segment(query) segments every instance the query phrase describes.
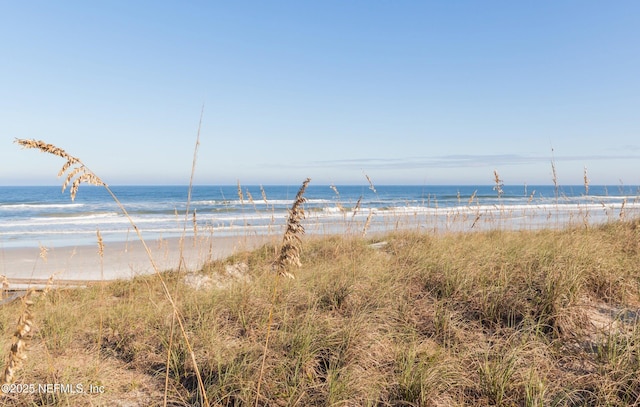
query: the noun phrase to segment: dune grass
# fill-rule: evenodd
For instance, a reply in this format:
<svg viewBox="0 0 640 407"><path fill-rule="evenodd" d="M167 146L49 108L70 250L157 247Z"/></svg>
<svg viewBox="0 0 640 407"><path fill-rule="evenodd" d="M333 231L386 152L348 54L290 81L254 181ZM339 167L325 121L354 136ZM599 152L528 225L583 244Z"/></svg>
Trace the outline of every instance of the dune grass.
<svg viewBox="0 0 640 407"><path fill-rule="evenodd" d="M306 237L295 279L275 279L272 264L280 248L272 245L207 264L199 273L202 278L226 282L193 288L181 273L166 273L76 290L55 290L34 299L30 307L35 327L31 348L16 383L81 383L105 386L104 394L44 394L4 396L4 404L15 405L163 405L165 374L169 377L168 405L195 405L200 399L197 374L187 346L170 338L173 304L167 299L163 283L173 293L211 405L236 406L254 404L259 382L259 406L323 406L346 405L381 406L476 406L481 405L532 406L626 406L640 403L640 222L629 221L589 228L531 231L495 231L442 235L395 233L368 239L352 236ZM0 308L3 348L8 348L16 316L23 312L19 301ZM265 354L264 343L269 330L271 338ZM275 301L272 296L275 284L279 284Z"/></svg>

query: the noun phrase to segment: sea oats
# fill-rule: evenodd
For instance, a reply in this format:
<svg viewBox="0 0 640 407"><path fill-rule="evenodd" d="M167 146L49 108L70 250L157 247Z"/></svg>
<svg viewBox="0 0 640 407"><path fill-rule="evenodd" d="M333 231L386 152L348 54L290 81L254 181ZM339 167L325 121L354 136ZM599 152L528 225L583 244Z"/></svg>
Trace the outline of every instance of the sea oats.
<svg viewBox="0 0 640 407"><path fill-rule="evenodd" d="M305 232L304 228L300 221L305 217L303 205L306 200L304 196L305 191L311 179L307 178L303 183L297 194L294 202L290 210L286 225L286 228L281 247L279 256L274 263L274 267L279 274L291 278L295 277L288 271L289 266L294 265L300 267L301 265L300 261L301 237Z"/></svg>
<svg viewBox="0 0 640 407"><path fill-rule="evenodd" d="M474 190L474 191L468 201L468 205L471 205L472 204L474 199L476 198L477 190Z"/></svg>
<svg viewBox="0 0 640 407"><path fill-rule="evenodd" d="M13 335L14 339L10 350L4 372L3 380L3 384L9 384L13 383L15 379L15 375L27 358L26 351L28 343L32 336L33 327L34 323L31 309L34 302L30 299L35 289L31 289L22 297L23 311L19 317L15 331Z"/></svg>
<svg viewBox="0 0 640 407"><path fill-rule="evenodd" d="M59 172L58 172L57 176L60 177L73 165L78 162L75 160L68 160L63 166Z"/></svg>
<svg viewBox="0 0 640 407"><path fill-rule="evenodd" d="M369 176L366 173L364 174L369 184L369 189L375 193L377 193L376 189Z"/></svg>
<svg viewBox="0 0 640 407"><path fill-rule="evenodd" d="M263 201L264 201L266 207L268 204L268 202L266 193L262 185L260 185L260 189Z"/></svg>
<svg viewBox="0 0 640 407"><path fill-rule="evenodd" d="M238 195L241 205L244 205L244 197L242 189L240 183L239 179L237 182L237 191Z"/></svg>
<svg viewBox="0 0 640 407"><path fill-rule="evenodd" d="M336 196L336 207L339 211L343 211L344 209L341 203L340 198L340 194L336 186L332 184L328 187L333 190Z"/></svg>
<svg viewBox="0 0 640 407"><path fill-rule="evenodd" d="M504 184L497 171L498 170L494 170L494 180L495 186L492 188L497 192L498 198L501 198L503 194L503 190Z"/></svg>
<svg viewBox="0 0 640 407"><path fill-rule="evenodd" d="M352 221L360 209L361 204L362 200L362 196L360 196L357 201L355 206L353 210Z"/></svg>
<svg viewBox="0 0 640 407"><path fill-rule="evenodd" d="M15 142L21 145L25 148L34 148L46 153L58 156L66 159L73 164L77 162L77 159L71 156L63 150L53 145L40 140L28 139L16 139Z"/></svg>
<svg viewBox="0 0 640 407"><path fill-rule="evenodd" d="M76 167L68 174L62 186L62 192L64 192L73 178L79 174L83 169L82 167ZM62 175L64 172L61 171Z"/></svg>
<svg viewBox="0 0 640 407"><path fill-rule="evenodd" d="M370 209L369 213L367 217L363 228L362 235L363 239L366 235L373 215L373 211Z"/></svg>
<svg viewBox="0 0 640 407"><path fill-rule="evenodd" d="M472 229L476 226L477 223L480 219L481 215L479 211L477 211L476 214L474 221L471 226L471 230Z"/></svg>
<svg viewBox="0 0 640 407"><path fill-rule="evenodd" d="M48 248L42 245L39 246L40 251L39 256L45 263L47 263L48 257Z"/></svg>
<svg viewBox="0 0 640 407"><path fill-rule="evenodd" d="M254 210L258 211L257 210L257 207L251 193L250 192L248 188L244 191L246 191L247 198L250 204L253 206Z"/></svg>
<svg viewBox="0 0 640 407"><path fill-rule="evenodd" d="M102 181L96 176L92 173L88 172L84 172L84 173L77 177L73 182L70 191L70 195L72 200L74 200L77 193L79 187L82 182L93 185L100 186L104 185Z"/></svg>
<svg viewBox="0 0 640 407"><path fill-rule="evenodd" d="M96 231L98 247L98 253L101 259L103 259L104 255L104 244L102 236L99 229L96 230Z"/></svg>
<svg viewBox="0 0 640 407"><path fill-rule="evenodd" d="M58 177L62 176L70 169L66 177L62 189L63 193L71 182L70 196L74 201L78 188L81 183L85 183L100 186L106 186L106 184L83 164L79 159L70 155L64 150L53 145L40 140L26 139L15 139L15 143L20 144L23 148L32 149L37 149L43 152L58 156L67 160L58 173Z"/></svg>
<svg viewBox="0 0 640 407"><path fill-rule="evenodd" d="M0 275L0 282L2 292L1 290L0 294L0 300L3 300L5 296L5 292L9 289L9 282L6 276L1 274Z"/></svg>
<svg viewBox="0 0 640 407"><path fill-rule="evenodd" d="M588 177L587 171L587 167L585 165L584 170L584 174L583 178L584 178L585 196L589 194L589 185L590 181Z"/></svg>

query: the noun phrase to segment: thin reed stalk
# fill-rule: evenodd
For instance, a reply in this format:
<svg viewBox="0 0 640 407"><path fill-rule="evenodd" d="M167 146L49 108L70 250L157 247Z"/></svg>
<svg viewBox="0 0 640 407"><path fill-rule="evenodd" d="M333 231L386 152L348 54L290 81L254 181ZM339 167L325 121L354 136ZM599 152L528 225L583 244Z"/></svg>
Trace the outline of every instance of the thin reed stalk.
<svg viewBox="0 0 640 407"><path fill-rule="evenodd" d="M197 132L196 142L195 144L192 162L188 191L182 235L180 239L180 249L178 272L185 263L184 258L184 240L186 236L186 227L188 220L193 187L193 183L197 159L197 154L200 143L200 137L204 108L203 104L201 111ZM194 248L195 246L197 232L196 225L196 215L194 209L193 217L194 239Z"/></svg>
<svg viewBox="0 0 640 407"><path fill-rule="evenodd" d="M556 168L555 162L554 151L553 146L551 149L551 161L552 175L552 179L554 186L554 192L556 209L555 214L556 223L556 227L558 226L559 218L559 206L558 208L559 200L559 186Z"/></svg>
<svg viewBox="0 0 640 407"><path fill-rule="evenodd" d="M165 377L165 386L163 398L163 406L167 407L168 403L169 376L169 371L170 371L169 367L171 363L171 352L173 344L175 333L176 312L173 312L172 315L170 327L168 348L167 351L167 358L165 364L166 368Z"/></svg>
<svg viewBox="0 0 640 407"><path fill-rule="evenodd" d="M266 361L266 357L269 343L271 328L279 279L280 276L294 278L293 274L289 273L288 270L291 265L301 266L299 257L301 248L301 235L304 234L304 228L300 222L305 216L303 207L302 206L305 201L304 194L311 179L307 178L302 184L290 209L285 232L279 256L274 262L272 266L277 272L271 299L264 349L256 391L255 407L257 407L260 399L260 390Z"/></svg>
<svg viewBox="0 0 640 407"><path fill-rule="evenodd" d="M370 226L372 219L374 214L372 209L370 209L367 217L364 224L361 236L362 236L363 239L366 235ZM363 171L363 175L364 175L369 185L369 189L377 196L377 191L370 177ZM397 225L396 223L396 227L397 229Z"/></svg>
<svg viewBox="0 0 640 407"><path fill-rule="evenodd" d="M352 220L356 215L360 208L362 201L362 195L360 195L358 199L354 208L352 216Z"/></svg>
<svg viewBox="0 0 640 407"><path fill-rule="evenodd" d="M554 155L554 150L552 147L551 149L552 156L551 161L552 175L552 179L554 186L556 204L558 203L559 195L559 187L557 174Z"/></svg>
<svg viewBox="0 0 640 407"><path fill-rule="evenodd" d="M194 148L186 205L183 226L183 231L180 240L180 249L178 269L179 272L184 264L186 268L184 257L184 241L186 237L186 227L188 220L192 195L194 177L197 160L197 154L200 143L200 137L204 108L203 104L201 111L197 132L196 141ZM167 350L167 359L165 373L164 405L167 406L169 386L170 359L172 350L175 328L176 312L173 311L170 332L170 338ZM193 246L196 247L197 233L197 226L196 211L194 208L192 221L194 234L193 241ZM205 398L206 396L204 386L202 386L202 391ZM199 383L201 380L198 376Z"/></svg>
<svg viewBox="0 0 640 407"><path fill-rule="evenodd" d="M371 220L373 216L373 211L370 209L369 213L367 217L361 234L362 238L366 237L367 232L371 222Z"/></svg>
<svg viewBox="0 0 640 407"><path fill-rule="evenodd" d="M589 194L589 185L590 181L588 177L587 171L587 167L585 165L584 167L583 177L585 192L585 196L586 198ZM585 208L583 218L583 224L585 228L589 228L589 207L588 204ZM579 211L582 212L582 209Z"/></svg>
<svg viewBox="0 0 640 407"><path fill-rule="evenodd" d="M101 280L100 289L101 294L100 299L101 305L99 313L98 345L97 348L102 349L103 328L104 318L103 312L104 308L104 244L102 236L99 229L97 228L96 233L98 249L98 253L100 260L100 282ZM99 359L99 352L98 357Z"/></svg>

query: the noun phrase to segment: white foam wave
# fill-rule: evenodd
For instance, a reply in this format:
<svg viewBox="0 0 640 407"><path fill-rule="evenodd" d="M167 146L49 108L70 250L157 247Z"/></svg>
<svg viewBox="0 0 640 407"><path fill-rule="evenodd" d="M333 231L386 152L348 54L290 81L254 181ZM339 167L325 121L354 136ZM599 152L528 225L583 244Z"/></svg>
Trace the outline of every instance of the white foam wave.
<svg viewBox="0 0 640 407"><path fill-rule="evenodd" d="M586 195L588 196L578 197L576 198L582 198L595 201L616 200L622 201L623 200L631 201L639 199L637 195L612 196Z"/></svg>
<svg viewBox="0 0 640 407"><path fill-rule="evenodd" d="M617 211L622 209L623 203L574 203L566 204L537 204L515 205L479 205L444 207L406 206L402 206L379 208L362 208L355 215L365 216L371 213L378 216L396 216L429 215L437 216L463 214L490 214L511 218L515 216L532 216L551 213L565 214L587 212ZM309 213L306 217L321 218L335 218L354 215L353 211L345 211L336 207L326 207L322 211ZM625 210L640 210L640 203L626 203L624 206Z"/></svg>
<svg viewBox="0 0 640 407"><path fill-rule="evenodd" d="M49 225L53 226L81 224L93 224L118 222L119 223L128 223L128 220L123 216L117 213L102 213L98 214L94 214L78 216L58 217L29 218L25 220L13 220L10 222L0 222L0 228L5 227L21 227L40 226L40 227Z"/></svg>
<svg viewBox="0 0 640 407"><path fill-rule="evenodd" d="M0 210L30 209L47 209L62 208L66 209L73 208L77 208L85 206L85 204L77 203L71 203L67 204L0 204Z"/></svg>
<svg viewBox="0 0 640 407"><path fill-rule="evenodd" d="M217 205L250 206L255 205L257 206L290 205L294 202L295 198L287 199L269 199L265 202L262 198L254 198L252 203L249 199L244 199L244 201L236 200L203 200L193 201L191 204L195 206L202 205ZM325 199L308 199L307 204L326 204L333 203L333 201Z"/></svg>

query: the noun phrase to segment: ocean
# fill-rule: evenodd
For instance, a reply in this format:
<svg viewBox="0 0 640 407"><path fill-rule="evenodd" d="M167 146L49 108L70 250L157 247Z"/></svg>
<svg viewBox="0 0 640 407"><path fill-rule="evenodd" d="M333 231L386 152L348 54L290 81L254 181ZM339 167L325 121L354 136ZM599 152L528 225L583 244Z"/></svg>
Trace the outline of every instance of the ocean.
<svg viewBox="0 0 640 407"><path fill-rule="evenodd" d="M306 192L304 227L308 233L348 233L360 234L399 229L411 229L437 232L482 230L489 228L532 229L543 227L563 227L574 224L593 224L635 217L640 209L640 190L638 186L589 186L588 194L584 186L503 186L500 196L494 186L368 186L334 186L310 184ZM241 194L236 186L193 186L189 215L186 215L188 186L112 186L112 190L123 204L146 239L155 239L181 236L184 230L188 236L226 236L281 233L288 211L300 186L252 186L241 186ZM0 247L54 247L96 244L96 233L98 229L105 241L124 241L136 239L132 226L104 188L82 185L74 202L56 186L24 187L0 187Z"/></svg>

